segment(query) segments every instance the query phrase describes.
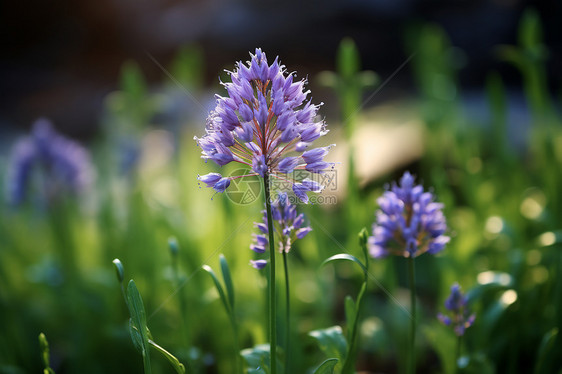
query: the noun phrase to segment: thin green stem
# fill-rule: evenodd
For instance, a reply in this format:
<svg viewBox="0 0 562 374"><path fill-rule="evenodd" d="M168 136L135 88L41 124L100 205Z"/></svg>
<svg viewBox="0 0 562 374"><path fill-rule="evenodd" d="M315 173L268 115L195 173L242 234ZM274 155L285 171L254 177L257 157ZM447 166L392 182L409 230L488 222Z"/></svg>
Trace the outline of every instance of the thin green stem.
<svg viewBox="0 0 562 374"><path fill-rule="evenodd" d="M414 374L416 366L415 353L415 347L416 325L416 297L415 278L415 274L414 259L412 255L408 259L408 268L409 278L410 294L411 314L410 337L409 367L408 373Z"/></svg>
<svg viewBox="0 0 562 374"><path fill-rule="evenodd" d="M276 280L275 273L275 251L273 225L273 221L271 209L270 191L269 180L269 175L266 173L263 179L265 192L265 202L267 214L268 227L270 251L269 272L269 320L270 342L270 374L276 374L277 370L277 364L276 349L277 345L276 338L277 340L276 325L276 293L275 280Z"/></svg>
<svg viewBox="0 0 562 374"><path fill-rule="evenodd" d="M179 290L179 304L181 316L180 320L182 329L183 340L186 349L188 349L190 340L187 320L187 304L183 292L181 292L181 282L178 262L177 255L172 255L172 262L174 275L175 287Z"/></svg>
<svg viewBox="0 0 562 374"><path fill-rule="evenodd" d="M287 252L283 250L283 262L284 266L285 282L286 309L285 338L285 353L286 357L285 374L289 374L290 353L290 348L291 346L289 341L290 339L290 295L289 278L288 265Z"/></svg>
<svg viewBox="0 0 562 374"><path fill-rule="evenodd" d="M145 374L151 374L151 369L150 358L149 347L147 346L144 352L142 352L143 361L144 373Z"/></svg>
<svg viewBox="0 0 562 374"><path fill-rule="evenodd" d="M366 291L368 285L369 265L369 259L366 244L366 232L364 228L359 235L361 248L364 254L365 260L364 281L357 297L354 320L351 332L351 337L349 342L349 346L346 358L342 370L342 374L355 373L355 364L357 353L357 340L358 326L360 323L363 297Z"/></svg>

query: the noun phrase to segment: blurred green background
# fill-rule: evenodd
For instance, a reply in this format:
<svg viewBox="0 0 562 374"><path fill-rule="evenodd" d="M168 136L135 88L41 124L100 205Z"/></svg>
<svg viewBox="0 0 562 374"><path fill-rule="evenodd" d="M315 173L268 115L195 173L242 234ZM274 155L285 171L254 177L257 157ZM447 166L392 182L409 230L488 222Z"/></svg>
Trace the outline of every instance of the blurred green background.
<svg viewBox="0 0 562 374"><path fill-rule="evenodd" d="M467 292L477 320L465 335L461 373L561 373L562 339L556 334L562 320L562 226L562 199L559 195L562 178L562 140L559 81L548 66L560 56L550 53L539 14L531 9L517 14L514 41L494 44L492 56L501 68L480 73L481 81L463 90L462 71L471 67L462 50L453 44L445 26L417 20L402 24L397 45L388 46L391 51L401 50L382 71L363 62L368 53L352 39L339 37L330 52L320 53L308 77L315 102L326 101L320 112L327 117L330 134L321 142L338 144L328 158L337 163L335 184L322 195L329 204L300 205L314 231L294 246L289 256L292 287L293 328L291 372L306 373L328 358L307 333L345 323L344 297L358 294L363 275L350 264L319 266L327 257L344 251L361 257L356 235L364 226L370 230L382 189L408 169L444 203L452 241L440 256L421 256L416 262L419 306L418 373L454 373L454 334L435 320L452 283L459 282ZM99 90L100 106L92 104L96 119L92 128L66 131L87 141L96 171L95 184L81 196L62 196L47 204L41 203L32 187L23 206L0 205L0 373L40 372L42 365L38 336L42 331L50 342L50 366L58 373L141 372L143 363L129 336L128 313L111 261L118 257L124 266L125 282L133 278L143 298L152 338L197 373L235 373L234 332L211 278L200 268L206 263L218 272L221 252L230 266L236 300L235 311L241 349L267 342L266 278L249 266L252 223L261 219L262 195L246 205L197 185L196 175L220 170L216 165L203 163L193 137L203 135L205 114L212 106L212 93L226 94L217 85L221 68L232 69L236 59L247 60L247 54L212 52L204 42L177 48L170 58L160 60L147 49L141 58L120 64L116 88L107 93ZM357 371L373 373L397 373L405 371L408 294L404 259L371 260L371 276L360 326ZM63 105L39 114L50 116L61 129L82 115ZM5 186L13 130L4 129L0 175ZM155 373L174 372L165 359L152 352L152 366ZM291 72L302 64L295 50L282 60ZM412 82L412 89L397 93L392 90L394 80ZM168 247L168 238L176 237L179 250L175 256ZM4 118L25 118L18 113L17 107ZM148 77L143 65L150 65L153 77ZM385 54L385 45L378 46L375 53ZM35 108L48 108L48 99Z"/></svg>

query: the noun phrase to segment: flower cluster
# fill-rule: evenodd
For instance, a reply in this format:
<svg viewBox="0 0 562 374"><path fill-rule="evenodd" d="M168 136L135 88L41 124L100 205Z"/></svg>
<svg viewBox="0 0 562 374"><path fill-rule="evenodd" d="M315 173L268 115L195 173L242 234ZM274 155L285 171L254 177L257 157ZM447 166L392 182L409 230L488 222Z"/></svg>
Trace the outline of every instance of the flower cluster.
<svg viewBox="0 0 562 374"><path fill-rule="evenodd" d="M54 131L50 122L45 119L39 119L34 123L31 135L17 142L12 151L7 178L7 199L10 204L17 205L23 201L35 169L45 179L41 181L42 191L47 198L51 198L64 190L76 193L83 191L93 180L93 170L88 152L77 143L62 136Z"/></svg>
<svg viewBox="0 0 562 374"><path fill-rule="evenodd" d="M318 174L329 168L333 168L333 164L323 160L331 146L308 149L311 143L328 132L323 121L316 121L319 105L312 104L307 98L309 91L305 91L305 80L294 81L293 73L288 73L283 65L279 65L278 58L269 66L265 54L259 48L246 65L239 61L234 72L228 72L232 82L223 84L228 94L225 98L217 95L216 108L208 115L205 136L195 139L202 150L202 158L212 160L220 166L235 162L247 165L251 169L246 175L225 177L218 173L211 173L197 178L218 192L224 192L233 178L267 175L291 183L295 194L303 202L308 202L307 191L320 192L324 187L309 178L295 180L293 170L305 170L310 173Z"/></svg>
<svg viewBox="0 0 562 374"><path fill-rule="evenodd" d="M376 221L373 225L373 235L369 239L370 254L376 258L393 254L406 257L415 257L427 252L434 254L444 249L450 238L444 235L447 228L445 218L442 212L443 204L435 202L432 192L424 192L422 185L414 185L414 177L407 171L402 177L399 186L395 184L382 195L377 201L380 207L376 214Z"/></svg>
<svg viewBox="0 0 562 374"><path fill-rule="evenodd" d="M472 325L475 319L475 315L470 313L467 307L467 297L462 293L459 285L455 283L451 288L451 292L448 298L446 299L445 304L446 309L451 312L451 317L439 313L437 317L441 322L447 326L453 326L456 336L463 336L466 329Z"/></svg>
<svg viewBox="0 0 562 374"><path fill-rule="evenodd" d="M305 217L303 213L297 215L296 206L292 205L286 193L279 193L277 199L271 204L274 232L278 239L279 251L287 253L290 251L292 243L297 239L303 239L312 229L306 226L303 227ZM265 253L266 249L269 244L268 236L269 232L268 227L267 214L266 210L263 210L263 222L255 223L261 234L254 234L254 243L250 245L250 249L260 254ZM257 269L263 269L266 265L268 260L252 260L250 264Z"/></svg>

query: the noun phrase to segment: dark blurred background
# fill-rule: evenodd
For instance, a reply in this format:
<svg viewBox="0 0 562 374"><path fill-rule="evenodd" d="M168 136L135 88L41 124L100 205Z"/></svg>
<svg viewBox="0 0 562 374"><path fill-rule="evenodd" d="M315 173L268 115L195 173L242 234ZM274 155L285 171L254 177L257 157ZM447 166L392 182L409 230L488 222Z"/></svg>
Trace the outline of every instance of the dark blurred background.
<svg viewBox="0 0 562 374"><path fill-rule="evenodd" d="M322 70L333 70L337 47L342 38L348 36L354 39L360 51L363 68L376 71L383 80L394 72L408 57L405 47L405 30L415 32L417 26L431 21L442 26L456 48L460 85L466 89L482 87L487 72L498 69L508 86L520 86L519 74L511 66L498 60L493 47L499 44L516 44L518 21L523 10L531 5L537 10L543 23L544 41L549 51L547 67L552 86L560 86L562 61L561 2L505 0L477 1L356 0L352 1L286 1L282 2L201 0L192 1L154 0L44 1L32 0L23 2L3 2L0 20L1 39L0 62L0 129L27 129L38 116L50 117L59 129L77 138L88 139L96 133L105 95L116 89L122 64L128 60L136 60L149 82L162 82L166 77L150 56L166 67L181 46L198 45L203 52L205 64L204 85L216 85L219 72L224 68L232 68L234 61L248 59L248 52L259 46L271 56L280 55L284 64L299 71L299 76L311 75ZM407 65L369 105L374 105L383 100L409 95L416 91Z"/></svg>

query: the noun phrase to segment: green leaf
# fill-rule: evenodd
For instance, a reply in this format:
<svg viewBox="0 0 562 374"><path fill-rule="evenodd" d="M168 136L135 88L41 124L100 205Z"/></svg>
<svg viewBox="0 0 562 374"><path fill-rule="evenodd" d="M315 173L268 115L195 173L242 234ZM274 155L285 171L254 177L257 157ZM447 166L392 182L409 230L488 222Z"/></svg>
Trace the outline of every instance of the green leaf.
<svg viewBox="0 0 562 374"><path fill-rule="evenodd" d="M337 357L340 361L344 361L347 353L347 342L344 337L340 326L334 326L329 328L325 329L311 331L309 335L317 341L321 350L329 357Z"/></svg>
<svg viewBox="0 0 562 374"><path fill-rule="evenodd" d="M129 320L129 332L135 348L138 352L142 354L143 348L143 342L142 337L139 331L135 325L131 317Z"/></svg>
<svg viewBox="0 0 562 374"><path fill-rule="evenodd" d="M314 371L314 374L332 374L334 373L334 369L337 364L339 360L335 358L331 358L326 360Z"/></svg>
<svg viewBox="0 0 562 374"><path fill-rule="evenodd" d="M178 374L185 374L185 368L183 364L174 356L162 347L157 344L153 341L149 339L149 344L152 346L168 360L174 368Z"/></svg>
<svg viewBox="0 0 562 374"><path fill-rule="evenodd" d="M425 326L422 331L430 345L437 354L441 362L442 370L444 373L451 374L455 373L455 353L456 341L455 337L447 327L437 322L433 322L430 326Z"/></svg>
<svg viewBox="0 0 562 374"><path fill-rule="evenodd" d="M539 347L537 356L538 356L534 370L534 374L540 374L546 372L543 368L545 362L547 357L551 352L555 341L558 334L558 328L554 328L547 332L544 336Z"/></svg>
<svg viewBox="0 0 562 374"><path fill-rule="evenodd" d="M354 301L352 297L348 295L347 295L345 299L345 311L347 326L348 335L348 339L352 338L351 337L350 335L353 329L354 323L355 325L356 311L356 306Z"/></svg>
<svg viewBox="0 0 562 374"><path fill-rule="evenodd" d="M263 345L258 345L252 348L244 349L240 353L246 362L248 367L248 373L263 374L268 374L270 371L269 367L270 355L269 348L271 347L267 344L261 344Z"/></svg>
<svg viewBox="0 0 562 374"><path fill-rule="evenodd" d="M220 264L223 278L228 297L229 302L230 304L231 310L234 310L234 289L232 280L229 268L225 257L221 253L220 258Z"/></svg>
<svg viewBox="0 0 562 374"><path fill-rule="evenodd" d="M124 268L120 260L116 258L112 261L112 262L114 266L116 273L117 278L120 284L121 282L122 284L124 277Z"/></svg>
<svg viewBox="0 0 562 374"><path fill-rule="evenodd" d="M127 289L127 296L129 309L131 316L130 327L132 324L131 333L131 338L135 345L136 334L133 332L135 327L141 336L141 353L143 357L143 361L145 372L150 369L150 360L148 340L146 319L146 315L142 298L133 280L130 280Z"/></svg>
<svg viewBox="0 0 562 374"><path fill-rule="evenodd" d="M323 266L331 262L333 262L339 260L344 260L351 261L359 265L364 272L367 272L367 269L363 263L358 259L354 256L349 254L338 254L333 256L332 256L324 261L321 265L322 266Z"/></svg>
<svg viewBox="0 0 562 374"><path fill-rule="evenodd" d="M228 314L231 314L231 310L228 302L223 288L218 279L216 275L210 266L206 265L201 266L211 277L219 294L221 300Z"/></svg>

